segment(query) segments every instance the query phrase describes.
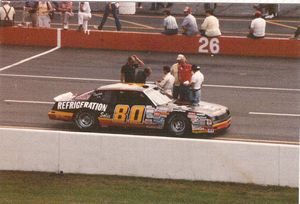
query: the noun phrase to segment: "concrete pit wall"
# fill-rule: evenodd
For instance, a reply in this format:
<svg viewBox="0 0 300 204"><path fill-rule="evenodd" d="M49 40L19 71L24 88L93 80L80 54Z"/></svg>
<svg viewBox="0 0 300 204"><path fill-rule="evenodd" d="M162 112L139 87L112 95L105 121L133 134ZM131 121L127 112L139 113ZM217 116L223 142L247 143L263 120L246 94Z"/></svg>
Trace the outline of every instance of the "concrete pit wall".
<svg viewBox="0 0 300 204"><path fill-rule="evenodd" d="M112 175L133 176L168 179L179 179L247 183L251 183L263 185L272 185L298 187L299 175L299 146L293 145L267 144L223 141L158 137L121 135L109 134L50 131L23 129L0 128L0 170L17 170L72 173Z"/></svg>

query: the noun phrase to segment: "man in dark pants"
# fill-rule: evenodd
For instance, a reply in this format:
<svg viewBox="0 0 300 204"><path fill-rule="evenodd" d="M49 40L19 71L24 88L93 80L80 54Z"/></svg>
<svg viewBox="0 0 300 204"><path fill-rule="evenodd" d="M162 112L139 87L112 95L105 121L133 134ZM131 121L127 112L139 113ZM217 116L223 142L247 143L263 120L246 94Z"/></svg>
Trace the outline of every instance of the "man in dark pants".
<svg viewBox="0 0 300 204"><path fill-rule="evenodd" d="M105 6L104 14L100 24L98 27L98 30L102 30L105 23L110 13L112 13L115 20L115 24L116 24L117 31L120 31L121 29L121 25L118 15L118 11L119 3L115 2L107 2Z"/></svg>

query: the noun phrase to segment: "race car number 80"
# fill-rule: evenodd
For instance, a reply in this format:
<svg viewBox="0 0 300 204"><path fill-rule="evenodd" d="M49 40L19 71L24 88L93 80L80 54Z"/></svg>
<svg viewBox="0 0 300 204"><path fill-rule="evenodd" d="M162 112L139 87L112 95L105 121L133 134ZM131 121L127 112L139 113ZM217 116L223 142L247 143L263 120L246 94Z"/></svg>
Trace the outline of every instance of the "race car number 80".
<svg viewBox="0 0 300 204"><path fill-rule="evenodd" d="M130 107L127 105L117 105L115 108L114 114L113 117L113 121L116 122L121 123L128 122L131 124L137 124L142 123L144 114L145 106L137 105L132 106L130 110Z"/></svg>
<svg viewBox="0 0 300 204"><path fill-rule="evenodd" d="M210 53L215 54L219 53L220 49L219 43L219 39L217 38L211 38L209 39L205 37L201 37L199 40L200 45L199 48L199 53Z"/></svg>

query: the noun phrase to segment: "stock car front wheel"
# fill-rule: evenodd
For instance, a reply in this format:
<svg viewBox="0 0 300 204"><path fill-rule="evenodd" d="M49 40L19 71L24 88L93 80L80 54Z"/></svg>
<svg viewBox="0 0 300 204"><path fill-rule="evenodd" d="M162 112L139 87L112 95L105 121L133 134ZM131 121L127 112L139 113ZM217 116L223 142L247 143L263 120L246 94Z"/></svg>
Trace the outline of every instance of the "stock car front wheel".
<svg viewBox="0 0 300 204"><path fill-rule="evenodd" d="M190 128L190 124L188 120L184 115L180 114L175 114L171 116L170 117L167 122L167 128L170 133L175 136L181 136L186 133L187 133Z"/></svg>
<svg viewBox="0 0 300 204"><path fill-rule="evenodd" d="M77 113L75 117L75 123L79 129L85 131L89 131L94 130L97 126L97 119L93 113L89 111L86 111L82 110L78 112Z"/></svg>

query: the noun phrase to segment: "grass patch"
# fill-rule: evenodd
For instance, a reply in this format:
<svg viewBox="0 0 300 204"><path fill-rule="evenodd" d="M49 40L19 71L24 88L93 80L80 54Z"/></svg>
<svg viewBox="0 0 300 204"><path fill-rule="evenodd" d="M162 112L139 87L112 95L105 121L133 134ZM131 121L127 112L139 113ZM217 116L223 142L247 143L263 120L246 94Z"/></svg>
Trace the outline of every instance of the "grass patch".
<svg viewBox="0 0 300 204"><path fill-rule="evenodd" d="M152 203L159 204L170 203L174 204L178 203L215 203L228 203L233 204L237 203L246 204L255 204L268 203L273 204L286 203L290 204L298 202L298 188L294 188L271 186L264 186L215 182L184 181L180 180L167 180L128 177L111 176L93 175L61 174L34 172L6 171L0 171L0 203L97 203L101 203L108 204L113 203L144 204Z"/></svg>

